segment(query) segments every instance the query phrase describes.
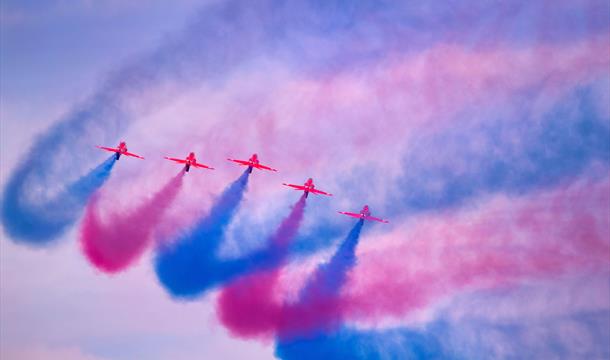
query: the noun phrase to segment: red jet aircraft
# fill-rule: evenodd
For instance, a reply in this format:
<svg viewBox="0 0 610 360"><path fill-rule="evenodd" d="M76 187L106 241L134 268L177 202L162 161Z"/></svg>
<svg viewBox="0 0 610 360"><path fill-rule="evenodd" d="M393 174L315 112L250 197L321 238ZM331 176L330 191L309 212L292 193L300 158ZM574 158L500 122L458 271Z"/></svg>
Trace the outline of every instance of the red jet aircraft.
<svg viewBox="0 0 610 360"><path fill-rule="evenodd" d="M368 205L365 205L362 210L358 213L344 212L339 211L340 214L343 214L348 216L365 220L369 220L376 221L384 223L389 223L389 221L382 219L370 216L371 214Z"/></svg>
<svg viewBox="0 0 610 360"><path fill-rule="evenodd" d="M305 197L307 198L309 193L311 192L311 193L323 195L332 196L332 194L319 190L315 189L315 186L311 177L303 184L305 185L301 185L289 184L283 183L283 185L291 187L295 189L296 190L304 191L305 193Z"/></svg>
<svg viewBox="0 0 610 360"><path fill-rule="evenodd" d="M178 163L185 164L185 171L188 172L191 166L198 168L202 168L209 169L213 170L214 168L203 164L197 163L197 161L194 152L190 152L188 156L184 159L166 157L164 158Z"/></svg>
<svg viewBox="0 0 610 360"><path fill-rule="evenodd" d="M240 165L248 166L248 173L252 173L253 168L256 168L262 170L277 171L277 170L267 166L260 164L258 158L257 154L253 154L248 161L245 160L227 159L228 160L236 163Z"/></svg>
<svg viewBox="0 0 610 360"><path fill-rule="evenodd" d="M122 155L134 157L141 159L144 159L144 157L138 155L133 153L128 152L125 141L121 141L123 142L120 142L117 148L112 148L108 147L98 146L97 147L103 150L114 152L116 156L116 160L119 160L120 156Z"/></svg>

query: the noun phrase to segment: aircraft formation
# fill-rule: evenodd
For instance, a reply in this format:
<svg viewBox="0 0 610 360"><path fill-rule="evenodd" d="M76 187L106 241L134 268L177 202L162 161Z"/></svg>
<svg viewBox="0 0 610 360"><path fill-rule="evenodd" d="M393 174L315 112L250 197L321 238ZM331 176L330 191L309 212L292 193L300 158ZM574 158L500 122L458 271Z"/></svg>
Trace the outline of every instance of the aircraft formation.
<svg viewBox="0 0 610 360"><path fill-rule="evenodd" d="M253 169L272 171L277 172L277 169L261 164L257 154L253 154L248 160L241 160L228 158L227 160L235 163L241 166L247 166L248 173L252 173ZM185 159L170 157L163 157L166 159L180 164L184 164L184 171L188 173L191 167L212 170L215 168L198 162L194 152L190 152ZM312 178L309 178L303 185L283 183L282 184L295 190L304 192L306 199L310 193L317 195L333 196L332 194L315 188L315 185ZM116 160L119 160L121 155L143 159L144 157L128 151L125 141L121 141L116 148L100 146L96 146L100 149L115 153ZM347 212L343 212L339 211L338 213L363 220L375 221L383 223L389 223L389 221L372 216L367 204L362 209L359 213Z"/></svg>

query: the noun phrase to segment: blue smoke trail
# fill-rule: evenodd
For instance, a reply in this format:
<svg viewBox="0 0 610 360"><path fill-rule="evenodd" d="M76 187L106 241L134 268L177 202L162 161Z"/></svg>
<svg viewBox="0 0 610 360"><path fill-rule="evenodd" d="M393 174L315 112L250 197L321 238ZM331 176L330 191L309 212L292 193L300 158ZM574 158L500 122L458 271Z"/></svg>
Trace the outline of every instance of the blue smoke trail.
<svg viewBox="0 0 610 360"><path fill-rule="evenodd" d="M66 231L67 227L75 222L85 206L90 196L106 182L116 161L113 155L69 186L51 200L46 202L35 199L26 199L23 195L28 193L28 183L22 180L30 170L27 163L20 166L7 184L3 197L2 208L2 221L5 229L13 240L39 246L48 244Z"/></svg>
<svg viewBox="0 0 610 360"><path fill-rule="evenodd" d="M518 319L502 322L492 322L466 318L458 321L453 321L442 318L421 329L404 327L381 330L359 330L346 327L331 333L321 332L306 338L277 344L275 353L278 358L289 360L326 358L331 359L453 359L458 360L511 359L604 359L610 356L608 341L610 337L610 311L604 309L540 319Z"/></svg>
<svg viewBox="0 0 610 360"><path fill-rule="evenodd" d="M326 263L320 265L301 292L300 301L305 303L310 299L322 297L328 298L336 296L345 282L347 273L356 263L355 251L359 241L361 231L364 224L364 220L360 219L351 230L331 259Z"/></svg>
<svg viewBox="0 0 610 360"><path fill-rule="evenodd" d="M364 360L381 359L454 359L444 352L442 345L436 337L428 334L407 329L396 329L381 331L361 331L347 328L333 333L319 333L306 338L277 343L275 353L278 358L287 360L326 359L360 359Z"/></svg>
<svg viewBox="0 0 610 360"><path fill-rule="evenodd" d="M269 240L267 246L243 257L235 259L219 259L217 253L218 248L224 238L226 227L231 221L239 203L247 182L248 174L246 169L243 175L226 190L213 207L209 215L198 224L194 230L171 245L159 248L155 260L155 268L157 276L161 283L172 296L185 299L194 299L219 284L226 283L247 272L276 266L286 258L290 239L295 236L302 217L305 206L305 199L304 194L293 207L290 213L284 220L276 232Z"/></svg>
<svg viewBox="0 0 610 360"><path fill-rule="evenodd" d="M339 327L342 317L340 306L337 301L338 296L346 281L348 272L356 265L356 257L355 252L365 220L360 219L351 230L329 261L320 265L313 274L301 291L298 300L295 304L287 305L286 316L278 333L279 342L284 342L318 333L322 331L326 332Z"/></svg>
<svg viewBox="0 0 610 360"><path fill-rule="evenodd" d="M403 162L409 166L398 186L410 190L402 192L399 202L399 211L411 213L458 206L469 200L491 193L501 192L519 194L554 185L567 178L583 174L592 163L600 163L607 167L610 163L610 133L608 129L610 119L597 111L594 101L595 97L591 89L582 88L574 91L538 121L526 115L529 109L524 110L525 121L499 121L454 129L423 139L410 150Z"/></svg>
<svg viewBox="0 0 610 360"><path fill-rule="evenodd" d="M224 237L225 230L233 218L241 202L248 183L249 175L247 169L241 176L226 188L212 207L208 215L201 219L190 232L170 244L159 248L155 260L155 267L156 273L161 283L172 295L187 298L193 298L200 294L214 282L216 277L222 276L214 272L217 261L217 250Z"/></svg>
<svg viewBox="0 0 610 360"><path fill-rule="evenodd" d="M280 271L279 265L284 263L288 252L287 246L295 235L302 216L306 198L302 196L277 231L270 239L270 243L278 246L270 252L275 258L270 256L266 262L250 263L250 270L263 270L238 279L223 290L218 298L217 313L222 322L234 335L247 338L272 335L284 341L302 337L310 334L339 328L341 317L341 310L338 305L338 294L345 282L347 273L356 263L355 251L363 224L363 220L358 221L329 261L319 266L302 290L296 303L276 304L272 299Z"/></svg>

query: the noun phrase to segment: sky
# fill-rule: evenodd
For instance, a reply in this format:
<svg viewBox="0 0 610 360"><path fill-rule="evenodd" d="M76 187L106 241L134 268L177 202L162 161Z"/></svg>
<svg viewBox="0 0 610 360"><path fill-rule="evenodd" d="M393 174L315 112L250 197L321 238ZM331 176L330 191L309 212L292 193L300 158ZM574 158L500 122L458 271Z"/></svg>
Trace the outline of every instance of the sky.
<svg viewBox="0 0 610 360"><path fill-rule="evenodd" d="M367 359L608 358L610 354L610 3L602 0L505 3L483 0L437 3L421 1L217 0L147 1L4 1L0 5L0 112L1 124L0 357L10 359L273 359L344 358ZM183 158L191 151L214 170L192 168L187 172L163 156ZM226 158L247 160L253 152L276 172L254 169L252 173ZM311 177L317 188L333 194L304 196L281 183L301 184ZM364 204L388 224L345 217L336 211L359 212ZM96 145L115 147L121 141L145 160L103 152Z"/></svg>

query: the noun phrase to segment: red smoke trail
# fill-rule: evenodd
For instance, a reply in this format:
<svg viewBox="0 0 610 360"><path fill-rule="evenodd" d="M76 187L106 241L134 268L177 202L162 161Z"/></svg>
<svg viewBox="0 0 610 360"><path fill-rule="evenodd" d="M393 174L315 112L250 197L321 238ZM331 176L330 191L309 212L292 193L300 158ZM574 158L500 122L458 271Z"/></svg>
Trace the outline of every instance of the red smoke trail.
<svg viewBox="0 0 610 360"><path fill-rule="evenodd" d="M181 188L184 172L183 170L173 178L148 201L132 211L125 214L115 213L108 216L107 224L102 224L96 213L95 209L99 199L99 195L94 196L87 207L81 230L81 242L83 251L89 261L97 268L108 273L114 273L125 269L141 255L150 243L153 230L175 198Z"/></svg>
<svg viewBox="0 0 610 360"><path fill-rule="evenodd" d="M320 265L303 288L297 301L292 303L283 303L281 298L274 298L273 294L278 292L276 287L279 270L256 274L240 280L223 291L219 300L220 319L236 336L270 338L276 336L284 341L319 332L331 331L339 326L342 318L339 294L349 272L356 262L355 251L363 224L361 219L356 224L329 261Z"/></svg>
<svg viewBox="0 0 610 360"><path fill-rule="evenodd" d="M298 302L285 304L277 335L283 341L288 341L296 338L305 337L319 332L328 333L338 329L341 324L343 314L339 296L350 271L356 263L356 250L364 222L361 218L355 225L341 244L329 261L318 266L300 292Z"/></svg>
<svg viewBox="0 0 610 360"><path fill-rule="evenodd" d="M306 202L304 194L295 205L289 215L284 220L270 241L276 248L275 259L279 260L274 268L251 274L238 279L223 289L219 298L217 310L219 318L235 335L242 337L249 337L274 335L273 331L276 327L281 315L281 306L273 301L272 294L278 280L282 266L285 261L289 246L291 241L296 235L302 219ZM269 332L265 334L267 328Z"/></svg>

